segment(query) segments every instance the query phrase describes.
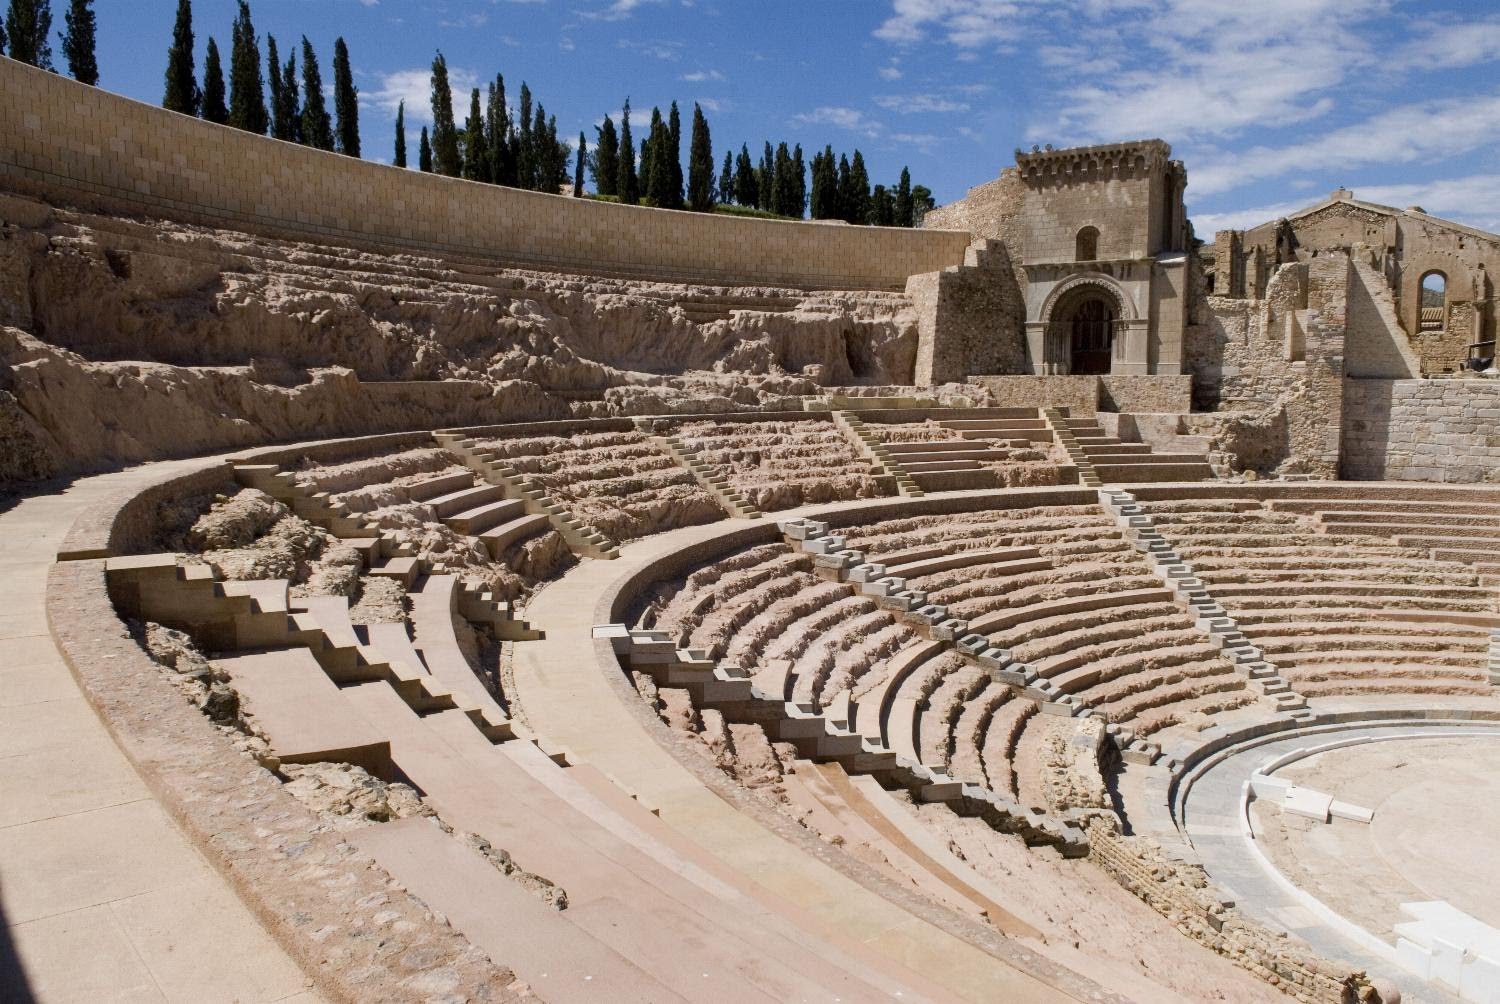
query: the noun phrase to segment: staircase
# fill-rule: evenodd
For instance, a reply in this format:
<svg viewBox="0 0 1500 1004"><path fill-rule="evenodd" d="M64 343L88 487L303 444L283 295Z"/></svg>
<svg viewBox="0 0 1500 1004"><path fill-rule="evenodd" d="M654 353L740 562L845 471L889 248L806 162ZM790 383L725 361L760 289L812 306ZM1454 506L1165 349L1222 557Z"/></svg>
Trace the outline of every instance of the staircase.
<svg viewBox="0 0 1500 1004"><path fill-rule="evenodd" d="M676 464L689 472L694 478L719 504L731 517L753 519L761 518L763 514L741 493L733 488L723 471L701 459L700 455L675 435L656 435L651 432L649 420L636 420L636 426L658 449L672 457Z"/></svg>
<svg viewBox="0 0 1500 1004"><path fill-rule="evenodd" d="M1087 464L1101 483L1149 483L1209 480L1215 476L1206 455L1186 453L1154 453L1149 445L1141 443L1126 443L1105 433L1095 420L1086 418L1069 418L1055 409L1048 409L1047 414L1062 443L1076 463Z"/></svg>
<svg viewBox="0 0 1500 1004"><path fill-rule="evenodd" d="M502 489L506 498L523 501L527 513L543 516L578 556L606 560L620 557L618 545L598 530L578 521L570 511L533 480L478 447L475 441L459 434L435 432L436 440L489 483Z"/></svg>
<svg viewBox="0 0 1500 1004"><path fill-rule="evenodd" d="M888 445L883 443L874 432L853 412L835 409L831 414L834 425L855 448L856 452L870 461L880 473L894 478L899 496L906 497L921 497L925 494L924 490L906 469Z"/></svg>

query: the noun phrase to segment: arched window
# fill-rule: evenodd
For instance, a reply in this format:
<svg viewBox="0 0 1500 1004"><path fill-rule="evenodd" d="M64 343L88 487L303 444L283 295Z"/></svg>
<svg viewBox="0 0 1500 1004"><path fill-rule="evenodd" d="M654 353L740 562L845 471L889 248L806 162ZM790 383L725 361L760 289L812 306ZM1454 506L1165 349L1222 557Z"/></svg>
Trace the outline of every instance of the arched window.
<svg viewBox="0 0 1500 1004"><path fill-rule="evenodd" d="M1093 261L1098 259L1098 248L1099 230L1092 226L1086 226L1079 230L1076 239L1075 261Z"/></svg>
<svg viewBox="0 0 1500 1004"><path fill-rule="evenodd" d="M1439 271L1432 271L1423 275L1420 284L1420 314L1419 331L1442 330L1445 325L1446 287L1446 275Z"/></svg>

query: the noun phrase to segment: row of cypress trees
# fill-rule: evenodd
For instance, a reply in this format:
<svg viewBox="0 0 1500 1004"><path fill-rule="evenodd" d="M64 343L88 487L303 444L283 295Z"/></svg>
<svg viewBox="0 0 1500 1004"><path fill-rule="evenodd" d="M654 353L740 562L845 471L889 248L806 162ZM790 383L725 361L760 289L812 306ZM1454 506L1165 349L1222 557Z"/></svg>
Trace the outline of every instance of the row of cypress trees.
<svg viewBox="0 0 1500 1004"><path fill-rule="evenodd" d="M909 168L903 167L897 183L889 188L881 183L871 187L862 153L855 149L852 159L841 153L835 162L832 147L825 147L824 151L814 155L812 162L812 190L809 208L813 219L837 219L848 223L884 226L912 227L918 225L927 211L934 206L933 194L924 186L912 186Z"/></svg>
<svg viewBox="0 0 1500 1004"><path fill-rule="evenodd" d="M50 0L10 0L3 20L0 24L0 54L43 69L54 70L50 40L52 17ZM70 75L79 81L92 86L98 83L99 75L96 54L96 21L91 0L70 0L64 16L65 28L60 38L62 50Z"/></svg>
<svg viewBox="0 0 1500 1004"><path fill-rule="evenodd" d="M336 40L334 50L334 113L329 115L317 55L306 36L301 36L301 81L299 94L297 49L294 45L283 63L274 36L266 35L266 69L263 76L260 45L246 0L239 0L238 12L231 29L230 65L227 88L217 40L208 38L201 89L196 76L191 0L179 0L166 72L163 107L255 133L359 158L360 154L357 90L354 84L347 45L342 37Z"/></svg>
<svg viewBox="0 0 1500 1004"><path fill-rule="evenodd" d="M558 138L556 118L548 114L523 80L520 88L519 103L514 115L507 101L504 77L498 73L482 97L480 87L471 88L468 115L461 127L455 116L448 66L440 51L432 63L430 99L433 125L430 137L426 126L420 131L418 167L423 171L516 188L557 193L568 183L579 184L569 172L570 147ZM393 163L402 167L408 166L404 101L398 106Z"/></svg>

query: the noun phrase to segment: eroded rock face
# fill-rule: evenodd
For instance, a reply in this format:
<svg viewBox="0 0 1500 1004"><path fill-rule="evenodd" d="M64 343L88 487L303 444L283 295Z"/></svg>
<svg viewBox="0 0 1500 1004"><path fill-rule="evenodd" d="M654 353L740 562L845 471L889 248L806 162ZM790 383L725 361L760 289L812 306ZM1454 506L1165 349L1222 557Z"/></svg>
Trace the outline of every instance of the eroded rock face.
<svg viewBox="0 0 1500 1004"><path fill-rule="evenodd" d="M915 314L905 295L685 286L494 269L411 255L389 255L268 240L206 228L78 214L7 196L0 228L0 371L15 414L0 399L0 440L36 440L0 464L0 483L169 456L193 455L276 440L491 422L679 411L719 411L781 402L835 384L909 383L916 342Z"/></svg>
<svg viewBox="0 0 1500 1004"><path fill-rule="evenodd" d="M397 782L385 783L359 767L343 763L313 763L309 764L281 764L280 771L287 780L285 789L338 829L351 829L370 824L417 816L434 816L433 812L410 786Z"/></svg>

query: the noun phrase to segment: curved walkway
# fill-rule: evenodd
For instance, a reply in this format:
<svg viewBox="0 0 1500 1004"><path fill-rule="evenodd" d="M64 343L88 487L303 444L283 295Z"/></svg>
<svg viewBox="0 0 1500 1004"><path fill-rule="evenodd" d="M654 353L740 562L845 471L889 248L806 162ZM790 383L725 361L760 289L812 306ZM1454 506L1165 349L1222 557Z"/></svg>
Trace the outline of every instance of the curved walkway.
<svg viewBox="0 0 1500 1004"><path fill-rule="evenodd" d="M0 513L0 908L4 921L4 942L0 944L0 999L54 1001L293 1001L304 1004L317 1000L303 974L243 905L224 878L195 850L152 796L84 698L50 636L43 607L49 567L73 521L91 505L119 491L154 481L175 468L186 471L203 466L203 459L159 464L79 480L56 494L27 497Z"/></svg>
<svg viewBox="0 0 1500 1004"><path fill-rule="evenodd" d="M1318 907L1309 904L1311 892L1293 893L1288 880L1259 859L1243 832L1240 810L1242 787L1256 770L1278 755L1332 741L1360 737L1398 739L1413 736L1464 735L1480 728L1492 733L1494 722L1442 722L1402 721L1296 731L1264 742L1252 741L1229 753L1194 779L1183 806L1184 828L1210 877L1222 887L1233 890L1237 905L1248 913L1301 938L1325 958L1346 959L1400 987L1406 1000L1457 1002L1458 998L1393 964L1389 958L1359 943L1347 932L1319 916Z"/></svg>
<svg viewBox="0 0 1500 1004"><path fill-rule="evenodd" d="M743 543L776 538L775 520L734 520L662 533L627 544L616 561L584 561L541 590L526 607L528 621L546 626L546 640L515 646L514 674L518 700L532 728L568 754L569 762L593 764L704 853L729 867L742 883L775 909L793 911L802 927L902 982L918 977L959 999L1036 1001L1100 999L1100 989L1007 939L991 954L930 919L902 908L734 805L676 758L652 734L654 717L629 685L607 642L594 642L590 629L616 619L611 603L632 580L653 581L652 565L687 557L689 566L737 545L722 540L729 534L744 534ZM814 517L831 510L886 509L902 500L884 499L776 513L776 518Z"/></svg>

